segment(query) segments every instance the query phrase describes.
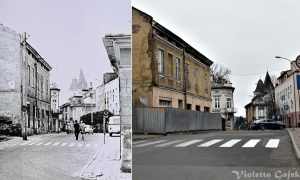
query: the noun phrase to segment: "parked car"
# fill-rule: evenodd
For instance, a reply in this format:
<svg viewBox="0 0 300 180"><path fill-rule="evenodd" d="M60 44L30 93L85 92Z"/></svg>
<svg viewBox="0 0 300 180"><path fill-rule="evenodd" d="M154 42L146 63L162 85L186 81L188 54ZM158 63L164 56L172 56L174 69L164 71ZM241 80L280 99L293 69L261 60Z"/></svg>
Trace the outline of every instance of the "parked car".
<svg viewBox="0 0 300 180"><path fill-rule="evenodd" d="M261 120L257 120L251 123L251 129L253 130L257 130L261 129L259 130L272 129L279 129L281 130L285 128L286 126L282 123L274 121L276 120L270 119L259 119Z"/></svg>
<svg viewBox="0 0 300 180"><path fill-rule="evenodd" d="M108 127L108 132L111 137L112 135L113 134L120 134L120 116L113 116L109 118Z"/></svg>
<svg viewBox="0 0 300 180"><path fill-rule="evenodd" d="M93 127L90 125L85 125L85 134L89 133L87 134L93 134Z"/></svg>

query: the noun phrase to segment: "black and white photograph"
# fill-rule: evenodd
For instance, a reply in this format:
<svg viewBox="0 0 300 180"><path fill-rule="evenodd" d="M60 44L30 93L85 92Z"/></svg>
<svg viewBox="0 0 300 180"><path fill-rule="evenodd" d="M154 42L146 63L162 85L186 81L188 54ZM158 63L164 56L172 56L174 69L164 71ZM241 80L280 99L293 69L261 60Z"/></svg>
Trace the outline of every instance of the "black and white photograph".
<svg viewBox="0 0 300 180"><path fill-rule="evenodd" d="M283 1L279 0L251 1L226 0L199 1L193 0L184 1L176 0L171 1L165 0L132 0L132 104L133 108L132 121L132 159L133 179L146 180L158 179L162 180L201 179L211 180L262 179L283 180L300 178L299 160L300 156L300 74L300 54L298 42L300 29L299 21L300 17L300 2L291 0Z"/></svg>
<svg viewBox="0 0 300 180"><path fill-rule="evenodd" d="M131 66L131 0L125 0L66 0L62 1L56 0L1 0L0 5L0 167L0 179L7 180L33 180L110 179L132 179L131 130L132 99Z"/></svg>

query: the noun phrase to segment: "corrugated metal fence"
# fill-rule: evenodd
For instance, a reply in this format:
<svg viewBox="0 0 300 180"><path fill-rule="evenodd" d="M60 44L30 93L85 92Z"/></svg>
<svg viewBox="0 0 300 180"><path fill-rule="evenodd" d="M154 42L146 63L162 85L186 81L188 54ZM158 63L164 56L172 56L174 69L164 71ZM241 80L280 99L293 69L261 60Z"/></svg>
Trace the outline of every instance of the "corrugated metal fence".
<svg viewBox="0 0 300 180"><path fill-rule="evenodd" d="M188 110L173 108L167 108L160 107L156 108L133 108L133 115L132 120L133 133L164 133L184 131L208 130L213 129L222 129L222 122L221 115L217 113L209 113L196 111Z"/></svg>

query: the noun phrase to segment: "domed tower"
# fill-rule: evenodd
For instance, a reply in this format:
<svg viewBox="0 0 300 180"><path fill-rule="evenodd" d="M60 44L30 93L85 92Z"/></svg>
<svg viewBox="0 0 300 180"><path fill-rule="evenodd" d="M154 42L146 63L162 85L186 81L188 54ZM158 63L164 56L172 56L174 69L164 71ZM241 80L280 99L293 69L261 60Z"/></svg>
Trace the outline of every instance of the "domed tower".
<svg viewBox="0 0 300 180"><path fill-rule="evenodd" d="M59 120L60 109L59 108L59 94L60 90L55 82L50 85L50 90L51 104L52 122L50 125L50 130L53 131L58 132L60 131L61 123Z"/></svg>

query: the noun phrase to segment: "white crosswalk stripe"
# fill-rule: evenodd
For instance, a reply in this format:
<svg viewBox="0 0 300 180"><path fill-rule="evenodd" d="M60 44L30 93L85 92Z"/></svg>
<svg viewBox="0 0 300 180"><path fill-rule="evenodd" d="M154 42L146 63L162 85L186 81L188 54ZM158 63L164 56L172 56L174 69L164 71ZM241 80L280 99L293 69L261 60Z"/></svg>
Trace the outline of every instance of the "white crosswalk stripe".
<svg viewBox="0 0 300 180"><path fill-rule="evenodd" d="M253 147L261 140L259 139L252 139L250 140L245 144L241 147Z"/></svg>
<svg viewBox="0 0 300 180"><path fill-rule="evenodd" d="M49 145L53 142L49 142L45 144L43 145Z"/></svg>
<svg viewBox="0 0 300 180"><path fill-rule="evenodd" d="M74 143L72 143L68 146L72 147L76 144Z"/></svg>
<svg viewBox="0 0 300 180"><path fill-rule="evenodd" d="M52 145L54 146L56 146L61 143L59 142L57 142Z"/></svg>
<svg viewBox="0 0 300 180"><path fill-rule="evenodd" d="M141 147L155 144L161 143L166 141L168 140L159 140L161 141L156 141L142 144L136 145L133 147Z"/></svg>
<svg viewBox="0 0 300 180"><path fill-rule="evenodd" d="M179 144L173 147L185 147L198 142L203 141L201 140L193 140L183 143Z"/></svg>
<svg viewBox="0 0 300 180"><path fill-rule="evenodd" d="M223 141L223 139L215 139L217 140L212 140L203 144L202 144L197 147L208 147L221 141Z"/></svg>
<svg viewBox="0 0 300 180"><path fill-rule="evenodd" d="M91 144L86 144L85 148L86 147L91 147Z"/></svg>
<svg viewBox="0 0 300 180"><path fill-rule="evenodd" d="M242 140L240 139L235 139L231 140L221 145L220 147L231 147L240 141Z"/></svg>
<svg viewBox="0 0 300 180"><path fill-rule="evenodd" d="M78 144L77 147L82 147L84 145L82 144Z"/></svg>
<svg viewBox="0 0 300 180"><path fill-rule="evenodd" d="M279 144L279 139L270 139L266 145L265 147L268 148L277 148Z"/></svg>
<svg viewBox="0 0 300 180"><path fill-rule="evenodd" d="M21 145L26 145L30 143L31 142L27 142L20 144Z"/></svg>
<svg viewBox="0 0 300 180"><path fill-rule="evenodd" d="M162 147L166 146L180 142L184 141L182 140L176 140L174 141L168 142L161 144L155 146L157 147Z"/></svg>
<svg viewBox="0 0 300 180"><path fill-rule="evenodd" d="M69 143L62 143L61 146L64 146L68 144Z"/></svg>
<svg viewBox="0 0 300 180"><path fill-rule="evenodd" d="M42 145L44 143L42 142L38 143L35 145Z"/></svg>
<svg viewBox="0 0 300 180"><path fill-rule="evenodd" d="M35 142L27 144L30 145L30 146L36 144L38 142Z"/></svg>

